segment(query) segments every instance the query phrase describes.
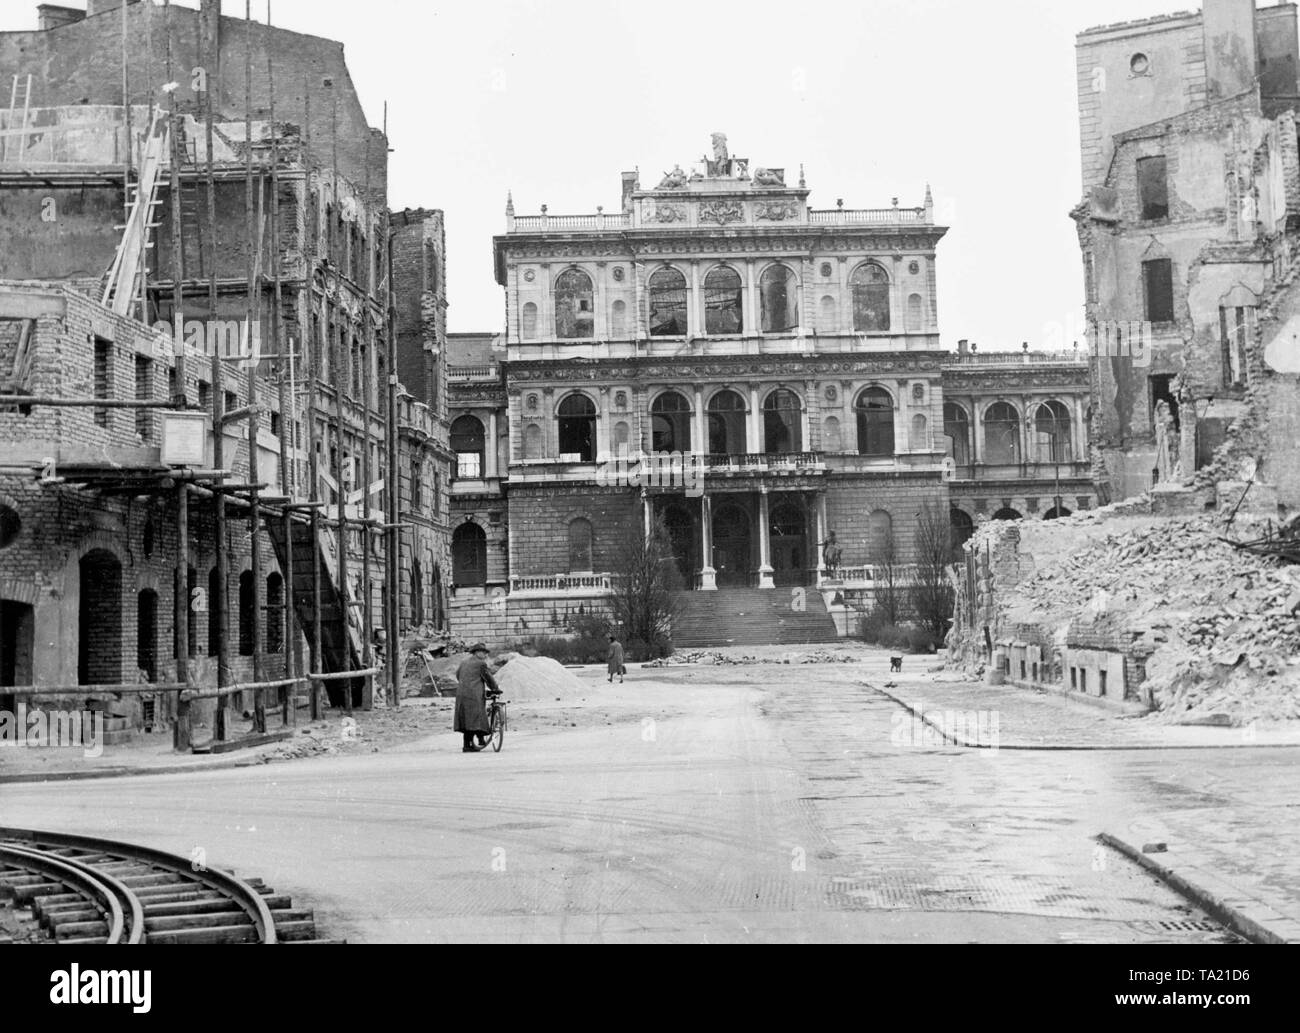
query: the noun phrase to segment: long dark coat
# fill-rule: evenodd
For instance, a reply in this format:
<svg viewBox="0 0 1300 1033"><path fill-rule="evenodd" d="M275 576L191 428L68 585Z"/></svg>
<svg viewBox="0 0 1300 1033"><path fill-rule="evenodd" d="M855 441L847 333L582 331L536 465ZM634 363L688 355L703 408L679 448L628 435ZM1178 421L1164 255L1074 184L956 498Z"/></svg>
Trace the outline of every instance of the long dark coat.
<svg viewBox="0 0 1300 1033"><path fill-rule="evenodd" d="M485 692L489 687L495 691L498 687L485 660L472 655L461 663L457 671L458 686L454 714L454 730L458 732L490 732L487 714Z"/></svg>
<svg viewBox="0 0 1300 1033"><path fill-rule="evenodd" d="M624 651L622 645L617 641L612 641L610 645L607 660L607 671L610 676L618 675L621 676L624 672Z"/></svg>

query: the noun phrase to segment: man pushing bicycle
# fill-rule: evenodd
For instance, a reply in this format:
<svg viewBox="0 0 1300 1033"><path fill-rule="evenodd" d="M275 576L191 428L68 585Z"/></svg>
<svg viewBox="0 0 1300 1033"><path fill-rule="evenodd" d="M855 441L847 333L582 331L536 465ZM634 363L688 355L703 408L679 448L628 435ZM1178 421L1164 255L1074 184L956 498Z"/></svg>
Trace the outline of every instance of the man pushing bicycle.
<svg viewBox="0 0 1300 1033"><path fill-rule="evenodd" d="M454 714L454 730L463 733L463 752L478 752L486 746L488 735L491 729L487 707L487 695L499 695L500 691L488 666L489 651L484 643L476 643L470 647L469 655L459 666L457 672L458 684ZM476 735L479 740L476 746L473 741Z"/></svg>

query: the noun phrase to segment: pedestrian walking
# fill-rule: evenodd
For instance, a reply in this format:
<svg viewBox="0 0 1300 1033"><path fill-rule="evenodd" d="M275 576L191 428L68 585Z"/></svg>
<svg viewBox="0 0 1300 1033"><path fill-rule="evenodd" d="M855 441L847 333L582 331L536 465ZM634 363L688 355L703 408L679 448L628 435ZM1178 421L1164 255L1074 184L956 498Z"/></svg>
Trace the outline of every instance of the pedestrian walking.
<svg viewBox="0 0 1300 1033"><path fill-rule="evenodd" d="M470 647L470 654L457 668L458 683L454 713L454 730L463 733L463 752L478 752L485 746L490 728L487 712L486 697L489 691L495 694L500 691L488 667L489 651L484 643L476 643ZM478 739L478 746L473 743L475 735Z"/></svg>
<svg viewBox="0 0 1300 1033"><path fill-rule="evenodd" d="M608 637L610 643L607 661L608 682L612 683L616 674L621 685L626 671L624 661L624 651L622 645L617 640L614 634L610 633Z"/></svg>

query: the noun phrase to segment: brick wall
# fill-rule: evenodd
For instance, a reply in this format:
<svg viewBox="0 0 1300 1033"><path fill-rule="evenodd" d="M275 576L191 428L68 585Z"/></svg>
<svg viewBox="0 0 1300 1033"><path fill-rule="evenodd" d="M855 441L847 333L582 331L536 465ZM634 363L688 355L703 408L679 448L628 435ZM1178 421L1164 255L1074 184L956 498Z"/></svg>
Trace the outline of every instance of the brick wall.
<svg viewBox="0 0 1300 1033"><path fill-rule="evenodd" d="M567 486L556 485L543 487L521 486L511 490L512 554L513 573L523 576L540 576L567 572L569 568L568 528L571 521L580 517L590 520L593 529L592 569L597 572L609 572L615 564L618 551L627 534L641 533L643 519L638 491L630 488L602 488L581 485Z"/></svg>

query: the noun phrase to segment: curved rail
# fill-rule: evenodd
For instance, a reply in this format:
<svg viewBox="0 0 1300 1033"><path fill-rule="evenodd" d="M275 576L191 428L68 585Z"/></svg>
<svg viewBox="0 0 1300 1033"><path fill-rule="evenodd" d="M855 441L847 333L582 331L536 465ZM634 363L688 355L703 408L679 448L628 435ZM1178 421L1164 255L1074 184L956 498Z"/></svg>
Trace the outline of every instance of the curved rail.
<svg viewBox="0 0 1300 1033"><path fill-rule="evenodd" d="M80 863L76 857L52 856L38 850L43 846L83 852L91 856L106 856L110 861L141 864L168 874L180 876L182 883L196 884L227 899L249 918L260 944L278 943L275 920L267 903L260 893L245 881L225 871L208 868L195 869L189 859L149 847L73 834L0 827L0 840L10 840L8 847L0 843L0 849L12 854L41 859L68 872L70 877L79 877L87 887L96 882L95 892L115 899L118 914L124 924L126 907L132 914L130 942L146 942L143 904L138 894L112 875L92 865ZM33 848L17 847L14 843L31 844ZM18 866L27 867L27 859Z"/></svg>
<svg viewBox="0 0 1300 1033"><path fill-rule="evenodd" d="M39 852L0 844L0 861L10 866L38 874L60 884L86 899L105 916L108 927L106 944L121 944L127 935L124 903L131 907L132 917L130 933L125 943L142 943L144 926L143 909L138 899L117 880L104 877L103 873L94 873L79 865Z"/></svg>

